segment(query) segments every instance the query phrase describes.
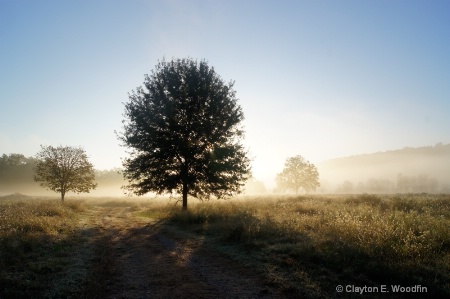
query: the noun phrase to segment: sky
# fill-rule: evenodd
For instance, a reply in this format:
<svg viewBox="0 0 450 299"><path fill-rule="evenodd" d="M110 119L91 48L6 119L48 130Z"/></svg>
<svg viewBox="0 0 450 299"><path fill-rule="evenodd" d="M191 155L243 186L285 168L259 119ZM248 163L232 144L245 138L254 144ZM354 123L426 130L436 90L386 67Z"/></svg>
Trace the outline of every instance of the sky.
<svg viewBox="0 0 450 299"><path fill-rule="evenodd" d="M227 1L60 0L48 1L0 0L0 154L20 153L32 157L40 150L40 145L66 145L83 147L97 169L121 168L121 159L127 155L114 133L122 130L124 106L130 92L143 84L145 74L150 74L159 60L188 57L207 60L226 83L232 80L245 116L244 125L246 132L245 144L250 154L254 177L270 185L288 157L300 155L314 164L332 158L411 147L418 147L450 142L450 1L428 0L283 1L251 0Z"/></svg>

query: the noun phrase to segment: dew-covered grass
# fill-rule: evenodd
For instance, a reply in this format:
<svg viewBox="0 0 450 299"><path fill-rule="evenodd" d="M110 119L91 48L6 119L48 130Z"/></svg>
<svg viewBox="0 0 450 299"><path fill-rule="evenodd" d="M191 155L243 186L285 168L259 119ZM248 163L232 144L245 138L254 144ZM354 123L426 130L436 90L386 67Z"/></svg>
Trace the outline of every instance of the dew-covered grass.
<svg viewBox="0 0 450 299"><path fill-rule="evenodd" d="M180 227L213 239L237 258L259 267L270 283L278 284L287 294L313 297L334 296L336 285L360 285L364 286L397 285L407 286L418 285L427 287L428 295L450 296L450 196L422 194L384 195L363 194L342 196L332 195L250 197L246 199L192 204L188 212L182 212L179 207L170 209L170 219Z"/></svg>
<svg viewBox="0 0 450 299"><path fill-rule="evenodd" d="M16 195L0 198L0 297L11 298L44 297L46 290L55 277L63 273L71 261L70 257L74 255L72 251L78 241L75 231L78 217L80 213L87 209L83 201L70 200L63 204L58 200L38 199Z"/></svg>

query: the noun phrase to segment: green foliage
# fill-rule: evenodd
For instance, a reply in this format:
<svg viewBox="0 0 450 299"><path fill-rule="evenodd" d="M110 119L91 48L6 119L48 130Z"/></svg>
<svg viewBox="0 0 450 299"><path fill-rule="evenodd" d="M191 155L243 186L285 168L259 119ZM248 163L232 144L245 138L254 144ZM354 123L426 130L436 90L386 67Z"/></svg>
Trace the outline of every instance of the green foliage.
<svg viewBox="0 0 450 299"><path fill-rule="evenodd" d="M319 178L319 175L315 165L306 160L300 155L294 157L288 158L285 163L283 171L277 175L276 181L277 185L277 189L280 191L289 190L293 190L296 194L301 189L307 192L316 190L320 185L318 178Z"/></svg>
<svg viewBox="0 0 450 299"><path fill-rule="evenodd" d="M241 124L244 116L241 108L238 104L232 82L226 84L205 61L197 61L190 59L179 59L168 62L160 61L150 76L146 75L144 84L145 88L139 87L129 95L129 102L125 104L124 132L119 137L123 144L131 149L131 157L124 160L124 176L129 182L128 189L135 194L142 195L152 191L159 194L176 192L183 195L183 208L187 207L187 194L201 199L208 198L212 195L220 198L238 193L249 171L249 158L240 141L244 134Z"/></svg>
<svg viewBox="0 0 450 299"><path fill-rule="evenodd" d="M62 202L66 193L72 191L77 193L88 192L93 189L98 185L94 183L95 177L93 166L89 161L85 151L81 148L68 147L68 146L63 147L41 146L41 150L36 156L35 181L40 182L42 186L61 194Z"/></svg>

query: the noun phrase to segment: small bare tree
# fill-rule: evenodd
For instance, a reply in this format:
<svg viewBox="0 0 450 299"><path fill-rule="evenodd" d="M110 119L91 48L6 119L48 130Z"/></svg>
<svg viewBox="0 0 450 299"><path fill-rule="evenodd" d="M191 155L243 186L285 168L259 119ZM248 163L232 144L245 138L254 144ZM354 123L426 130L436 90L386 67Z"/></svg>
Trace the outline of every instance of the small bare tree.
<svg viewBox="0 0 450 299"><path fill-rule="evenodd" d="M64 201L65 194L70 191L77 193L89 193L90 190L96 188L94 171L93 166L88 160L86 153L82 148L78 148L66 146L53 147L53 146L41 146L41 151L36 154L36 163L34 180L44 187L61 194L61 201Z"/></svg>

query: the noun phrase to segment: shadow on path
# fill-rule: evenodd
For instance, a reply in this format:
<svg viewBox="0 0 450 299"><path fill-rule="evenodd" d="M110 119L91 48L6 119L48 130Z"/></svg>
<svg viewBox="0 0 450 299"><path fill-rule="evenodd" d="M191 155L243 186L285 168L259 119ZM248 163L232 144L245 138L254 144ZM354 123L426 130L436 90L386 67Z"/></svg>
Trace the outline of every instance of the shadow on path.
<svg viewBox="0 0 450 299"><path fill-rule="evenodd" d="M106 208L94 207L86 216L82 222L82 234L87 242L91 242L94 251L83 295L87 298L262 298L269 297L267 289L255 273L205 246L202 238L190 238L172 233L167 228L167 223L147 218L136 217L129 208L124 207L114 208Z"/></svg>

